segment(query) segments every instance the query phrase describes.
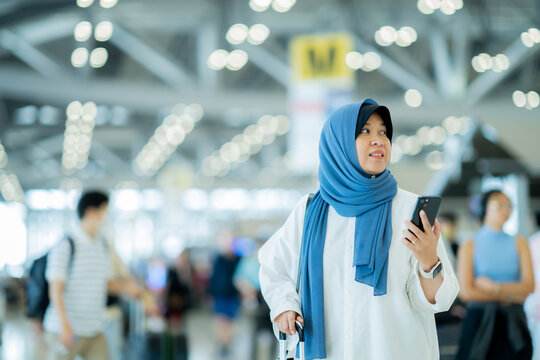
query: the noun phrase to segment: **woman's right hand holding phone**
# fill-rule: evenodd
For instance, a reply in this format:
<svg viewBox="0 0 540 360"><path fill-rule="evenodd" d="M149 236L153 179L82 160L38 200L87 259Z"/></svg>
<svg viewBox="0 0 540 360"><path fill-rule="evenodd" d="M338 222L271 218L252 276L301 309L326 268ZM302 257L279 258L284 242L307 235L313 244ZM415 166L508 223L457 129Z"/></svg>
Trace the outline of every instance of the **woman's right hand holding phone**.
<svg viewBox="0 0 540 360"><path fill-rule="evenodd" d="M440 224L436 219L433 226L433 229L424 211L420 211L420 217L425 231L423 231L410 221L405 221L408 228L403 231L404 238L402 239L402 243L410 249L418 260L424 271L428 271L438 262L437 249L437 245L440 234Z"/></svg>

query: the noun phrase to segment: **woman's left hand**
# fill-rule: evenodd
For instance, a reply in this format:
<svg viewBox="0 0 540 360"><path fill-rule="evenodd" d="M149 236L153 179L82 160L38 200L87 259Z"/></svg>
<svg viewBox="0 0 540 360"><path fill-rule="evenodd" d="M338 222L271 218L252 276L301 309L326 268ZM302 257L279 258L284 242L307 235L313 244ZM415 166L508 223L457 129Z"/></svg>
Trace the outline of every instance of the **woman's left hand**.
<svg viewBox="0 0 540 360"><path fill-rule="evenodd" d="M420 217L425 231L421 230L409 220L405 222L408 228L403 231L404 238L402 238L402 243L410 249L418 260L420 265L424 271L430 271L433 266L439 261L437 254L437 245L440 234L440 227L439 222L435 219L433 229L423 209L420 213Z"/></svg>

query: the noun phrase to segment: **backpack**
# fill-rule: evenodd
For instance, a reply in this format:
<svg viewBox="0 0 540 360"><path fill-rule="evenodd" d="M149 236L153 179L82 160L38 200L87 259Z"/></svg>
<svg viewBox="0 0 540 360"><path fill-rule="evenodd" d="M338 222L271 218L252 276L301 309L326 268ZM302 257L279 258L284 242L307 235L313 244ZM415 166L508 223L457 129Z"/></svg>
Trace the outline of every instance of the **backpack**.
<svg viewBox="0 0 540 360"><path fill-rule="evenodd" d="M33 261L30 270L26 285L26 316L42 321L48 306L50 302L48 282L45 276L48 255L50 252L49 250L47 253ZM70 257L69 264L71 265L74 255L75 247L73 239L67 236L66 239L70 245Z"/></svg>

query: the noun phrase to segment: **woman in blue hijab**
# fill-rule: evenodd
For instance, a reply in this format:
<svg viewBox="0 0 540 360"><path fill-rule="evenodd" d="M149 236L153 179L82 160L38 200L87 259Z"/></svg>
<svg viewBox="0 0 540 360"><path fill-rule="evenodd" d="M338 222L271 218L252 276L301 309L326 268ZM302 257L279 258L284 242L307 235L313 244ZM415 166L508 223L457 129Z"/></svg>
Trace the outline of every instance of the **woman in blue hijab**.
<svg viewBox="0 0 540 360"><path fill-rule="evenodd" d="M429 224L425 214L421 214L425 233L409 221L418 196L398 188L396 180L387 168L390 159L393 128L389 110L370 99L361 102L343 106L332 113L322 129L319 147L319 166L318 177L320 186L307 207L308 195L302 198L285 223L259 251L261 285L263 294L271 310L271 318L276 328L292 337L295 333L294 320L305 323L306 359L439 359L434 313L447 310L457 295L459 287L439 235L439 223ZM300 292L296 292L298 280Z"/></svg>

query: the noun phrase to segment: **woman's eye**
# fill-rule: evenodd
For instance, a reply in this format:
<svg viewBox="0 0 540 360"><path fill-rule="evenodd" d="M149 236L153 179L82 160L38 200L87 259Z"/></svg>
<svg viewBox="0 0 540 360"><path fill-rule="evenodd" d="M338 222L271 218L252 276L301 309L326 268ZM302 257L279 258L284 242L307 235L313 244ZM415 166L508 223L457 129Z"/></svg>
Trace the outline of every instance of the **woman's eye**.
<svg viewBox="0 0 540 360"><path fill-rule="evenodd" d="M387 131L386 130L382 130L381 129L380 134L386 135L387 133Z"/></svg>
<svg viewBox="0 0 540 360"><path fill-rule="evenodd" d="M363 129L362 128L361 133L369 133L369 130L367 129Z"/></svg>

